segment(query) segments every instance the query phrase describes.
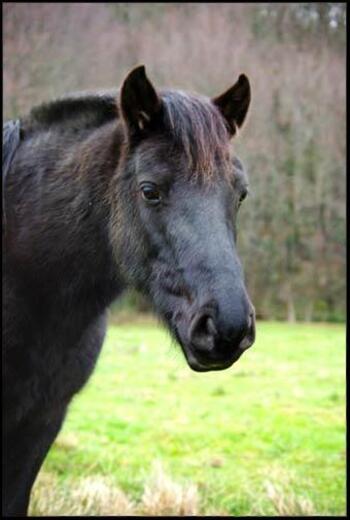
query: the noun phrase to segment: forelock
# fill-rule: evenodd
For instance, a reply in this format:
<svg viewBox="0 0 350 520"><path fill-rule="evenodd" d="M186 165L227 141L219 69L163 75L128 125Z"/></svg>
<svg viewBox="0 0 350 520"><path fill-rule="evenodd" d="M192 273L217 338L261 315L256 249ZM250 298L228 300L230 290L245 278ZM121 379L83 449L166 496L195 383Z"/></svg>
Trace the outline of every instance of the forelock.
<svg viewBox="0 0 350 520"><path fill-rule="evenodd" d="M228 167L229 145L229 133L223 117L213 103L205 96L193 95L180 91L175 91L166 91L161 93L164 109L165 124L174 139L176 146L185 152L189 167L188 171L193 175L208 180L213 178L218 171L218 164L221 164L220 173L224 173Z"/></svg>

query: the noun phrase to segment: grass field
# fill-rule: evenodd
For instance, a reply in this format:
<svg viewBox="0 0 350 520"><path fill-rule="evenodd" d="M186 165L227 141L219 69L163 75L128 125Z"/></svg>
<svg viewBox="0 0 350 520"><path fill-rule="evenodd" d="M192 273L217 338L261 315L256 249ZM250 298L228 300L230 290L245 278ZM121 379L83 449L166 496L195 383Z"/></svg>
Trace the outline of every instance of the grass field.
<svg viewBox="0 0 350 520"><path fill-rule="evenodd" d="M195 373L188 368L180 351L158 325L150 322L145 324L128 324L110 326L104 348L93 377L73 402L62 430L43 467L33 493L30 514L43 515L164 515L207 515L214 514L236 516L258 515L269 516L345 515L345 327L340 325L308 324L258 323L256 344L233 367L223 372Z"/></svg>

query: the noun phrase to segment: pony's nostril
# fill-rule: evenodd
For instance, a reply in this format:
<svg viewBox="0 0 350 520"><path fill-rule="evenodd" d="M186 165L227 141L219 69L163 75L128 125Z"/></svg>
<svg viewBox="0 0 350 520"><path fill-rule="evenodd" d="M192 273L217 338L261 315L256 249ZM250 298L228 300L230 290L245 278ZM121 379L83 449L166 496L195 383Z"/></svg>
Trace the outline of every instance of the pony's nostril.
<svg viewBox="0 0 350 520"><path fill-rule="evenodd" d="M247 332L243 339L242 340L239 345L240 350L245 350L252 346L255 340L255 317L253 313L249 316Z"/></svg>
<svg viewBox="0 0 350 520"><path fill-rule="evenodd" d="M213 320L212 317L208 316L207 319L206 326L208 334L214 337L215 336L217 335L217 330L216 328Z"/></svg>
<svg viewBox="0 0 350 520"><path fill-rule="evenodd" d="M253 318L253 317L251 313L248 318L248 330L250 330L252 326Z"/></svg>
<svg viewBox="0 0 350 520"><path fill-rule="evenodd" d="M190 334L192 344L197 348L202 349L208 350L214 346L214 341L217 331L212 317L206 314L202 314L197 316L193 321Z"/></svg>

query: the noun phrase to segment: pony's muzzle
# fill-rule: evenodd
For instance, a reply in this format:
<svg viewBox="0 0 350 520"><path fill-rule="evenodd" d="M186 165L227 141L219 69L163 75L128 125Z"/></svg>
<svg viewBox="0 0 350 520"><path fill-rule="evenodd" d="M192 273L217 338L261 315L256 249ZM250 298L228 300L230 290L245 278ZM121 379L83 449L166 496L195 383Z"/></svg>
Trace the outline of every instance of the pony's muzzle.
<svg viewBox="0 0 350 520"><path fill-rule="evenodd" d="M205 306L197 312L192 319L189 330L190 356L192 361L191 366L196 370L217 370L226 368L238 359L244 351L251 347L255 339L255 314L253 308L249 305L249 310L245 313L234 316L228 321L221 318L219 314Z"/></svg>

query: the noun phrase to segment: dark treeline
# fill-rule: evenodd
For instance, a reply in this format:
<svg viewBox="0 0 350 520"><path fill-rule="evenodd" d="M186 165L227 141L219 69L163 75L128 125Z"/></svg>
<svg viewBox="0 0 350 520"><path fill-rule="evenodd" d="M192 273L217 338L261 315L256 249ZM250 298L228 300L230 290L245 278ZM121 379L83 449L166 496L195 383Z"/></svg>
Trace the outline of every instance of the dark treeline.
<svg viewBox="0 0 350 520"><path fill-rule="evenodd" d="M343 3L178 4L156 3L139 4L117 3L108 4L68 3L4 3L3 7L4 21L4 114L7 119L23 113L33 105L74 90L90 90L117 86L130 68L139 63L145 63L150 77L158 84L195 91L212 96L230 86L242 71L250 77L253 91L253 103L247 126L233 145L248 168L252 192L240 211L238 245L249 289L259 317L294 320L343 320L345 315L345 69L346 9ZM145 304L132 294L129 301L134 307L143 308Z"/></svg>

